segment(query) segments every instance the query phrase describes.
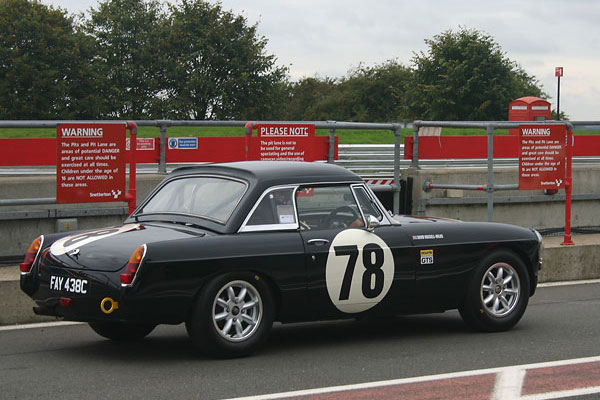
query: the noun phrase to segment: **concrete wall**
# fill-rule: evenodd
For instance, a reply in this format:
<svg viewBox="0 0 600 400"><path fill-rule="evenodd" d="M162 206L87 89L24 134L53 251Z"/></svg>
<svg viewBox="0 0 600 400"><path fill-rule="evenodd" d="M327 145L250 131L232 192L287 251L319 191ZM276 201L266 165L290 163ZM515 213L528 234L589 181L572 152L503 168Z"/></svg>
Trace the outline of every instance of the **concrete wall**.
<svg viewBox="0 0 600 400"><path fill-rule="evenodd" d="M127 203L119 202L109 203L63 204L24 206L0 206L0 261L17 257L23 255L33 239L41 234L57 232L64 224L57 223L66 220L75 220L75 224L71 223L69 227L76 229L88 229L121 224L128 214ZM24 176L0 177L0 199L43 198L56 197L56 178L53 174L46 176ZM141 202L154 187L163 179L165 175L155 174L137 176L137 203Z"/></svg>

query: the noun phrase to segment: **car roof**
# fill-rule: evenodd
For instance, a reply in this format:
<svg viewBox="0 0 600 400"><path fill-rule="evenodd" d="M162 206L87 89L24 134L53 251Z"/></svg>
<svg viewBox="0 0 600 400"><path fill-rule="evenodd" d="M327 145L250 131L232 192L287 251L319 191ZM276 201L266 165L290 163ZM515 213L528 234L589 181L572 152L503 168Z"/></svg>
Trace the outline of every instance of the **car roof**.
<svg viewBox="0 0 600 400"><path fill-rule="evenodd" d="M343 182L362 182L361 178L349 170L332 164L313 162L275 161L243 161L237 162L221 163L182 167L173 171L172 175L188 175L209 173L244 178L271 186L287 184L310 183Z"/></svg>
<svg viewBox="0 0 600 400"><path fill-rule="evenodd" d="M236 232L264 191L272 187L290 185L340 183L352 184L364 182L359 176L344 168L330 164L317 162L267 161L243 161L235 162L195 165L178 168L169 174L144 201L141 206L145 203L167 183L173 180L201 175L206 176L212 176L227 177L244 180L248 183L248 188L231 217L225 225L203 219L202 226L217 233L232 233ZM126 220L127 223L135 220L135 214Z"/></svg>

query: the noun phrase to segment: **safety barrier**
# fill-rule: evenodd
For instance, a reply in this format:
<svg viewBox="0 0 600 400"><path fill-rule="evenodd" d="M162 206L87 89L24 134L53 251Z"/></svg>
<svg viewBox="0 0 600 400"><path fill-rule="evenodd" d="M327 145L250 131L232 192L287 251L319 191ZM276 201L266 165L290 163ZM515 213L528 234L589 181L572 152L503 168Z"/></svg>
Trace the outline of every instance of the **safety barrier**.
<svg viewBox="0 0 600 400"><path fill-rule="evenodd" d="M304 121L300 122L272 121L256 121L256 123L267 124L312 124L317 129L327 129L329 133L327 162L333 163L335 158L335 133L337 129L360 130L380 130L393 132L395 138L394 143L394 165L393 174L395 183L388 186L393 193L393 210L398 214L400 205L400 192L401 188L399 184L400 178L400 161L401 129L408 125L404 123L361 123L326 121ZM172 126L189 127L217 127L221 126L238 127L244 127L251 121L183 121L161 120L142 120L134 122L139 126L160 127L160 137L158 141L158 173L166 173L167 155L167 129ZM56 128L59 124L76 123L122 123L126 121L0 121L0 128ZM48 138L43 151L38 153L41 160L47 152L47 148L53 148ZM9 153L24 154L23 149L12 148ZM145 156L142 150L137 162L145 162ZM14 141L1 146L18 145ZM36 164L40 165L52 165L50 164ZM212 150L211 154L217 153Z"/></svg>

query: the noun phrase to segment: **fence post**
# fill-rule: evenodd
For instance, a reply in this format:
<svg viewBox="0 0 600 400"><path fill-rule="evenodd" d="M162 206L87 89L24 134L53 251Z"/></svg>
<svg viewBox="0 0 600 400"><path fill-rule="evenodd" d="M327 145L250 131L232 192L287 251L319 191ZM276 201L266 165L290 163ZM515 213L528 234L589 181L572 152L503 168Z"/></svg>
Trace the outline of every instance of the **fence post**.
<svg viewBox="0 0 600 400"><path fill-rule="evenodd" d="M402 135L402 129L400 124L396 124L394 131L395 138L394 147L394 181L393 186L394 190L393 195L393 213L396 215L400 213L400 193L401 189L400 180L400 150Z"/></svg>
<svg viewBox="0 0 600 400"><path fill-rule="evenodd" d="M329 147L328 152L328 163L333 164L335 160L335 128L330 128L329 131L329 139L328 143Z"/></svg>
<svg viewBox="0 0 600 400"><path fill-rule="evenodd" d="M160 125L160 139L159 158L158 173L165 174L167 173L166 167L166 163L167 131L167 124L163 121L159 121Z"/></svg>
<svg viewBox="0 0 600 400"><path fill-rule="evenodd" d="M126 123L126 129L128 129L130 133L130 154L129 177L129 189L125 197L128 204L128 215L132 214L136 207L136 168L137 160L136 162L137 142L137 124L131 120Z"/></svg>
<svg viewBox="0 0 600 400"><path fill-rule="evenodd" d="M566 145L566 168L565 191L565 228L563 241L560 245L574 245L571 234L571 208L572 186L572 152L573 140L572 129L569 125L567 128Z"/></svg>
<svg viewBox="0 0 600 400"><path fill-rule="evenodd" d="M489 222L493 222L494 217L493 213L494 191L493 161L493 137L495 128L492 124L488 124L486 128L487 134L488 165L487 193L488 201L487 200L488 220Z"/></svg>
<svg viewBox="0 0 600 400"><path fill-rule="evenodd" d="M419 143L418 134L420 125L420 121L414 121L413 124L413 150L411 164L411 168L414 168L419 169L418 162Z"/></svg>

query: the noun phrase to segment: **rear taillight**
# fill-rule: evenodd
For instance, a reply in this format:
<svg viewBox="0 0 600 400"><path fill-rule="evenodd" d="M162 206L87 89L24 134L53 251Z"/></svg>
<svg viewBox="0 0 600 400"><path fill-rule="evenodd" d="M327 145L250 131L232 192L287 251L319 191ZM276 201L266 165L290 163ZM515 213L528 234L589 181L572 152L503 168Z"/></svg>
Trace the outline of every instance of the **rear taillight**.
<svg viewBox="0 0 600 400"><path fill-rule="evenodd" d="M143 260L146 253L146 245L144 244L136 249L131 256L127 265L124 271L120 276L120 279L122 286L132 286L133 282Z"/></svg>
<svg viewBox="0 0 600 400"><path fill-rule="evenodd" d="M20 269L21 273L26 274L30 273L31 269L42 246L43 242L43 235L37 238L32 242L27 251L24 260L20 265Z"/></svg>

